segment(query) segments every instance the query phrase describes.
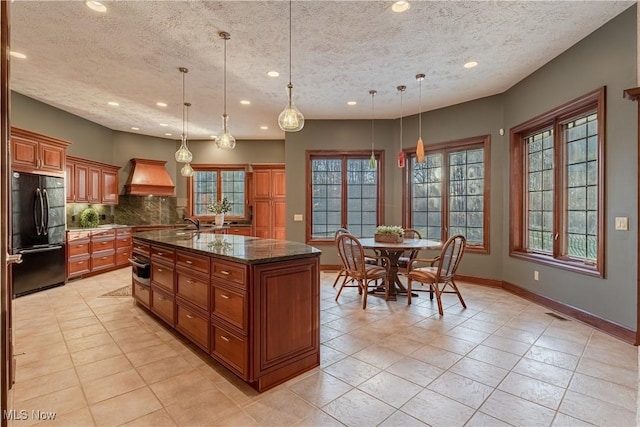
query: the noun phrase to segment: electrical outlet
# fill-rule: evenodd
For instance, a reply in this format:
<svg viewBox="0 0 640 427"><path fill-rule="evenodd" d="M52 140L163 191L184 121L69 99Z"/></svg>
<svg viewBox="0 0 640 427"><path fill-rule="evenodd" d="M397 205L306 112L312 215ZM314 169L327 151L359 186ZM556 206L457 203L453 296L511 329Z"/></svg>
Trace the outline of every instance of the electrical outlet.
<svg viewBox="0 0 640 427"><path fill-rule="evenodd" d="M535 270L534 273L534 281L539 281L539 271Z"/></svg>
<svg viewBox="0 0 640 427"><path fill-rule="evenodd" d="M301 214L294 214L294 221L303 221L303 215Z"/></svg>
<svg viewBox="0 0 640 427"><path fill-rule="evenodd" d="M628 217L615 217L615 230L619 230L626 231L628 230Z"/></svg>

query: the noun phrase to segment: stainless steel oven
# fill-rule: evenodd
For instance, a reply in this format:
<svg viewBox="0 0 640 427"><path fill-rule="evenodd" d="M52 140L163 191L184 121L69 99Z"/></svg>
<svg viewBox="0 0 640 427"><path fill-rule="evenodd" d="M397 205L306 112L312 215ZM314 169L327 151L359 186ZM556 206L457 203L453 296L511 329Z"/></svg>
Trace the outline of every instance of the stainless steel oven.
<svg viewBox="0 0 640 427"><path fill-rule="evenodd" d="M139 255L133 255L129 260L132 267L132 278L137 282L145 286L150 286L150 264L149 259L143 257Z"/></svg>

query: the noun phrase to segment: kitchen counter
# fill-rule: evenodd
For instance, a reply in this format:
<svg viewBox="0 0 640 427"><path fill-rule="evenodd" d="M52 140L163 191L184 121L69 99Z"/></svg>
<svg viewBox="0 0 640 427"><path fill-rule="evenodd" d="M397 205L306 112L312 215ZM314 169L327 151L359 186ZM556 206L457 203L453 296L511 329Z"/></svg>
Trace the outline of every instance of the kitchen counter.
<svg viewBox="0 0 640 427"><path fill-rule="evenodd" d="M135 233L135 238L152 243L157 243L169 245L192 252L223 258L248 264L257 264L318 256L322 253L319 249L302 243L280 240L258 238L245 236L216 234L211 230L178 229L180 230L160 230Z"/></svg>
<svg viewBox="0 0 640 427"><path fill-rule="evenodd" d="M320 360L319 322L320 302L320 250L302 243L182 229L141 232L133 234L133 254L137 261L132 270L132 293L137 303L149 309L152 314L169 325L235 374L261 392L280 384L297 375L319 366Z"/></svg>

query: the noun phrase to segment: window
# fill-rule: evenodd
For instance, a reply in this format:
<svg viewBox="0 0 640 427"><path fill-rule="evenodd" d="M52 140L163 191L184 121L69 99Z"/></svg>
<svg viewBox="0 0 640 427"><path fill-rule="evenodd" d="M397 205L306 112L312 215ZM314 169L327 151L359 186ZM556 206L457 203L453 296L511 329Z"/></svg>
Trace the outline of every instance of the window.
<svg viewBox="0 0 640 427"><path fill-rule="evenodd" d="M310 184L311 193L307 195L307 216L311 219L307 231L307 241L333 240L335 232L339 227L346 227L355 236L374 236L376 226L382 223L382 188L380 184L383 180L383 156L381 151L375 151L376 167L370 168L370 152L341 152L307 151L307 180Z"/></svg>
<svg viewBox="0 0 640 427"><path fill-rule="evenodd" d="M192 177L188 178L187 184L188 198L188 207L190 216L214 216L208 209L209 204L215 200L220 200L225 197L232 203L232 210L226 214L228 216L246 218L245 202L247 198L246 193L246 174L244 166L240 167L236 166L230 167L217 167L210 165L192 165L194 172Z"/></svg>
<svg viewBox="0 0 640 427"><path fill-rule="evenodd" d="M488 240L489 136L482 136L425 147L425 162L419 163L414 152L409 152L409 162L405 172L408 176L408 196L405 211L408 217L405 222L420 232L422 236L428 239L443 241L458 233L466 236L468 249L487 252L489 248Z"/></svg>
<svg viewBox="0 0 640 427"><path fill-rule="evenodd" d="M510 229L510 251L511 255L603 277L604 241L603 237L604 223L603 195L604 185L604 104L605 89L602 88L511 129L511 167L512 171Z"/></svg>

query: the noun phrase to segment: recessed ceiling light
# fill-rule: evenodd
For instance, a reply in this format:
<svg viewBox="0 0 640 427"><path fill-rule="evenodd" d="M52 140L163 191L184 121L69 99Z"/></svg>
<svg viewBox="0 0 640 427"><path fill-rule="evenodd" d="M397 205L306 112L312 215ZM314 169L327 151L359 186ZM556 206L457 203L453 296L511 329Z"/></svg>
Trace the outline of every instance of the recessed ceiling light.
<svg viewBox="0 0 640 427"><path fill-rule="evenodd" d="M263 130L267 130L270 128L267 126L260 126L260 129Z"/></svg>
<svg viewBox="0 0 640 427"><path fill-rule="evenodd" d="M173 134L169 133L166 133L163 135L167 136L171 136Z"/></svg>
<svg viewBox="0 0 640 427"><path fill-rule="evenodd" d="M85 0L85 5L91 9L98 12L106 12L107 9L105 5L100 2L93 0Z"/></svg>
<svg viewBox="0 0 640 427"><path fill-rule="evenodd" d="M464 68L473 68L477 66L478 64L479 63L475 61L471 61L464 64Z"/></svg>
<svg viewBox="0 0 640 427"><path fill-rule="evenodd" d="M347 104L348 105L350 106L357 105L357 101L348 101Z"/></svg>
<svg viewBox="0 0 640 427"><path fill-rule="evenodd" d="M131 127L131 130L136 130L136 131L141 129L138 127Z"/></svg>
<svg viewBox="0 0 640 427"><path fill-rule="evenodd" d="M14 51L10 51L10 56L21 59L26 59L26 55L22 53Z"/></svg>
<svg viewBox="0 0 640 427"><path fill-rule="evenodd" d="M163 102L158 102L155 104L159 107L167 107L168 104Z"/></svg>
<svg viewBox="0 0 640 427"><path fill-rule="evenodd" d="M243 105L249 105L252 103L248 100L242 100L239 102Z"/></svg>
<svg viewBox="0 0 640 427"><path fill-rule="evenodd" d="M111 101L107 103L109 104L107 105L114 106L119 106L119 103L117 102Z"/></svg>
<svg viewBox="0 0 640 427"><path fill-rule="evenodd" d="M267 74L269 77L278 77L280 75L279 72L275 71L271 71L267 72Z"/></svg>
<svg viewBox="0 0 640 427"><path fill-rule="evenodd" d="M410 5L409 1L405 0L400 0L395 2L392 6L392 10L395 12L400 13L405 11L409 9Z"/></svg>
<svg viewBox="0 0 640 427"><path fill-rule="evenodd" d="M168 125L169 124L162 123L158 124L163 127L167 127Z"/></svg>

